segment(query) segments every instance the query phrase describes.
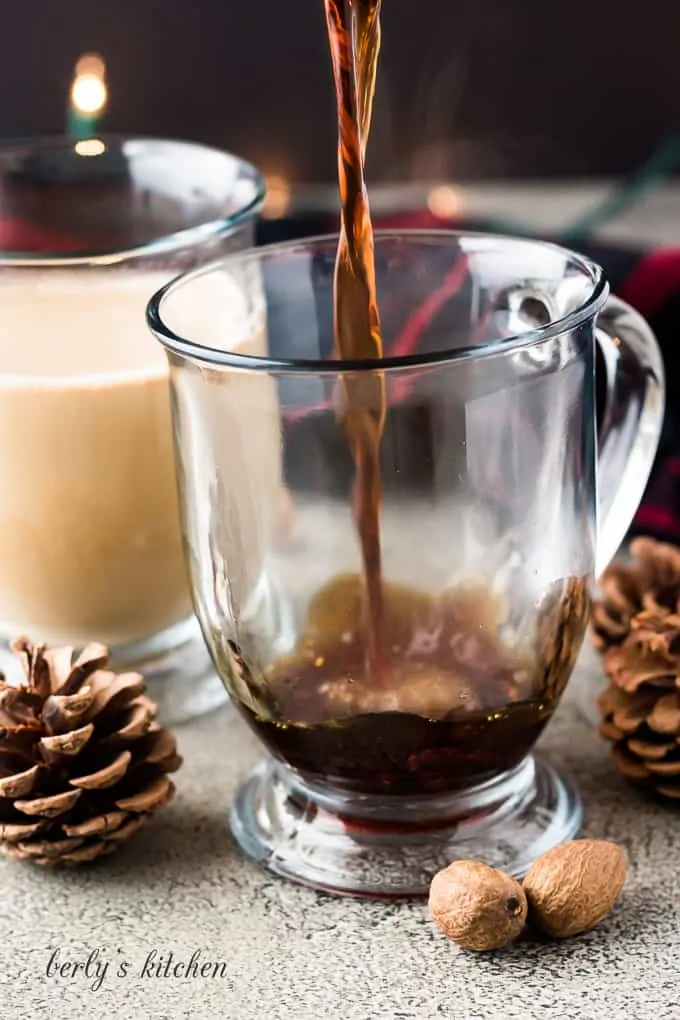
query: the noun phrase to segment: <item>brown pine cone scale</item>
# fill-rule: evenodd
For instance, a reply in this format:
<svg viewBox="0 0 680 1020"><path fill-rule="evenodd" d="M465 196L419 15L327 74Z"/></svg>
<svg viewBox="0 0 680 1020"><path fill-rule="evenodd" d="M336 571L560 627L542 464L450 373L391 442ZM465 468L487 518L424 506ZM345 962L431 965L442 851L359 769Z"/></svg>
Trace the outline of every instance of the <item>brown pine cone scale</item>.
<svg viewBox="0 0 680 1020"><path fill-rule="evenodd" d="M601 714L600 735L613 744L612 759L621 773L634 782L645 785L661 795L676 801L680 800L680 549L641 537L630 544L631 562L610 565L600 582L601 597L594 603L591 622L594 644L602 654L603 668L611 684L597 702Z"/></svg>
<svg viewBox="0 0 680 1020"><path fill-rule="evenodd" d="M155 722L156 706L144 693L144 679L137 673L118 674L105 669L110 655L104 645L90 644L73 664L71 648L49 649L21 637L11 646L22 662L26 682L20 686L8 685L0 673L0 850L7 855L49 866L82 863L112 852L170 799L175 789L167 774L181 765L174 737Z"/></svg>

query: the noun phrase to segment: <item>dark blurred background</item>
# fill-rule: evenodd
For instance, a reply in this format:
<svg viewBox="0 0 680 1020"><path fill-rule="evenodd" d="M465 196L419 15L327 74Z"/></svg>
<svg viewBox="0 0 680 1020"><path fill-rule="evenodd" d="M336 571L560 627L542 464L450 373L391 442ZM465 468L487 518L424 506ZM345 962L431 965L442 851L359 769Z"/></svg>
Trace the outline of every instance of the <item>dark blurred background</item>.
<svg viewBox="0 0 680 1020"><path fill-rule="evenodd" d="M675 0L655 0L627 5L616 0L574 0L561 4L529 0L383 0L383 55L369 161L370 180L609 175L622 174L636 168L680 119L680 4ZM63 131L68 93L76 61L84 52L97 51L106 60L109 101L103 126L106 130L196 139L234 150L271 172L300 183L331 182L335 173L333 99L322 0L100 0L0 0L0 138Z"/></svg>

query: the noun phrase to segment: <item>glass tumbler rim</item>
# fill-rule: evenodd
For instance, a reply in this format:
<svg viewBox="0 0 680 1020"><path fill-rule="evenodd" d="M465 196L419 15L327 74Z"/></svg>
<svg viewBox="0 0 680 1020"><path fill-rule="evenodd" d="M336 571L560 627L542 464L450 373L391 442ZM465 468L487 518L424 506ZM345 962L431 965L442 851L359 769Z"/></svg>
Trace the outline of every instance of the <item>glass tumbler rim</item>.
<svg viewBox="0 0 680 1020"><path fill-rule="evenodd" d="M239 264L258 263L269 257L307 251L337 244L338 234L325 234L249 248L225 255L202 266L178 275L158 290L149 300L146 313L147 323L158 341L170 352L197 363L225 368L292 374L336 375L349 372L382 371L427 367L515 351L547 342L588 322L601 310L609 293L609 285L603 270L589 258L560 245L537 238L525 238L488 232L444 229L379 229L375 231L375 242L398 241L445 244L464 239L495 242L499 245L558 253L577 266L591 284L589 295L578 307L544 325L479 345L370 359L285 358L241 353L201 344L175 332L163 317L163 303L175 292L201 278Z"/></svg>
<svg viewBox="0 0 680 1020"><path fill-rule="evenodd" d="M98 132L87 139L74 139L64 134L4 139L0 141L0 161L32 154L77 150L79 144L100 142L105 146L104 153L110 146L143 145L160 149L164 148L186 153L208 153L243 171L252 180L254 188L252 196L229 215L216 216L202 223L190 225L132 246L66 252L52 251L28 252L0 250L0 269L42 268L40 269L102 267L170 255L230 234L257 215L263 204L266 190L264 177L255 165L232 153L203 143L180 139L121 133Z"/></svg>

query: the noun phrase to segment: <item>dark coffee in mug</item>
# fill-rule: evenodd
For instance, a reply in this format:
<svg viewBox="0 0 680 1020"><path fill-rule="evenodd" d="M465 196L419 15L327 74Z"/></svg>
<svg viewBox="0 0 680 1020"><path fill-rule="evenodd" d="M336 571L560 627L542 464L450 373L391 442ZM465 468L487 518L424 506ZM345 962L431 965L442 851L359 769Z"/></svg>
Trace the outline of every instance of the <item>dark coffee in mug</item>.
<svg viewBox="0 0 680 1020"><path fill-rule="evenodd" d="M503 636L508 608L484 586L459 586L436 596L393 584L383 584L381 643L378 650L387 684L379 685L366 667L368 653L363 612L363 579L355 573L333 579L312 601L305 626L294 652L277 660L260 678L248 673L246 664L236 656L232 664L249 692L248 719L270 750L306 780L356 792L407 795L453 791L488 779L517 765L525 757L550 718L569 677L582 640L588 614L587 580L575 578L553 585L546 594L528 638Z"/></svg>

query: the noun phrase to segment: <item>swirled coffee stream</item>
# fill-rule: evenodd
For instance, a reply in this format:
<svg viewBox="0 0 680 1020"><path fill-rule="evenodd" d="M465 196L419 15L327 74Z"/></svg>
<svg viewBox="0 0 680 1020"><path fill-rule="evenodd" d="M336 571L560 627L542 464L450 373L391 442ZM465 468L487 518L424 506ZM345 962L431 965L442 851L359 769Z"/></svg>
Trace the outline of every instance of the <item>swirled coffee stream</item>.
<svg viewBox="0 0 680 1020"><path fill-rule="evenodd" d="M380 537L381 484L380 449L386 414L384 378L377 362L375 371L348 372L339 380L338 417L354 460L354 508L363 572L334 578L313 597L296 648L264 669L253 669L245 647L229 641L224 672L230 674L232 694L271 751L307 779L365 793L413 794L454 790L497 774L521 762L550 716L570 674L589 613L586 578L566 578L548 588L539 606L527 607L531 627L521 640L508 636L508 607L484 585L460 587L434 595L389 583L383 576ZM373 233L364 173L380 45L380 0L324 0L337 100L338 130L338 178L342 212L334 285L335 346L338 359L380 359L382 344L375 278Z"/></svg>
<svg viewBox="0 0 680 1020"><path fill-rule="evenodd" d="M364 165L370 128L380 45L380 0L324 0L336 93L338 121L338 180L341 205L341 221L334 283L335 343L337 357L342 360L376 360L383 354L376 290L373 229L364 175ZM380 536L381 481L380 474L380 446L386 411L383 373L377 371L345 374L339 382L339 414L355 465L354 508L362 554L364 588L362 600L366 646L366 668L374 685L386 683L380 650L383 611Z"/></svg>

